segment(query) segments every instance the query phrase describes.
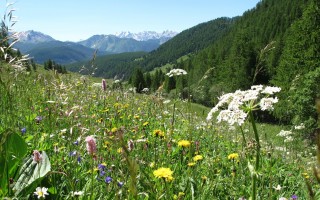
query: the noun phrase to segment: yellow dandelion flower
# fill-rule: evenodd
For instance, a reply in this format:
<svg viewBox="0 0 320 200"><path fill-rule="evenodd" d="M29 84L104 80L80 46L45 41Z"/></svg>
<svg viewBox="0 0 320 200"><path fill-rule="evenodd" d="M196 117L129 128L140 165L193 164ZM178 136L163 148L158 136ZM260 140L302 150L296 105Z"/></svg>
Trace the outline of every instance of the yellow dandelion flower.
<svg viewBox="0 0 320 200"><path fill-rule="evenodd" d="M149 123L150 122L145 122L144 121L143 126L147 126Z"/></svg>
<svg viewBox="0 0 320 200"><path fill-rule="evenodd" d="M309 179L310 178L308 174L308 173L305 172L303 173L302 174L304 178Z"/></svg>
<svg viewBox="0 0 320 200"><path fill-rule="evenodd" d="M119 130L115 127L114 126L111 130L112 133L114 133L118 131Z"/></svg>
<svg viewBox="0 0 320 200"><path fill-rule="evenodd" d="M173 179L172 175L173 173L174 172L169 169L171 168L162 168L164 167L160 168L156 170L153 171L153 175L157 178L163 178L167 181L172 181Z"/></svg>
<svg viewBox="0 0 320 200"><path fill-rule="evenodd" d="M203 159L203 156L201 155L197 155L193 157L193 160L196 162Z"/></svg>
<svg viewBox="0 0 320 200"><path fill-rule="evenodd" d="M102 123L103 122L103 118L99 118L101 119L97 119L96 122L98 123Z"/></svg>
<svg viewBox="0 0 320 200"><path fill-rule="evenodd" d="M123 151L123 149L122 148L118 148L117 151L118 153L122 153Z"/></svg>
<svg viewBox="0 0 320 200"><path fill-rule="evenodd" d="M186 148L190 146L191 145L190 141L186 140L182 140L178 142L178 146Z"/></svg>
<svg viewBox="0 0 320 200"><path fill-rule="evenodd" d="M238 153L233 153L228 155L228 159L231 160L232 159L233 160L238 159L239 156Z"/></svg>
<svg viewBox="0 0 320 200"><path fill-rule="evenodd" d="M153 131L153 135L156 137L164 137L165 136L163 131L162 131L158 129L157 129Z"/></svg>
<svg viewBox="0 0 320 200"><path fill-rule="evenodd" d="M196 163L194 162L189 162L188 165L190 167L192 167L196 165Z"/></svg>

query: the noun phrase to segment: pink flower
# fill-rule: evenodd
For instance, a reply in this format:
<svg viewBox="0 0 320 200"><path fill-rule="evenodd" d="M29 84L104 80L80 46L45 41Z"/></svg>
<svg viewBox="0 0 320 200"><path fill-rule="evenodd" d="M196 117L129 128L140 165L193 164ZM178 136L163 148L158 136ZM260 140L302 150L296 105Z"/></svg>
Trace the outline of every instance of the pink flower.
<svg viewBox="0 0 320 200"><path fill-rule="evenodd" d="M106 83L105 79L102 79L102 90L105 91L106 91Z"/></svg>
<svg viewBox="0 0 320 200"><path fill-rule="evenodd" d="M89 154L94 154L96 151L96 141L94 137L92 136L87 136L85 140L87 144L86 145L87 150Z"/></svg>
<svg viewBox="0 0 320 200"><path fill-rule="evenodd" d="M34 150L33 153L33 161L37 163L40 163L42 159L42 156L38 150Z"/></svg>

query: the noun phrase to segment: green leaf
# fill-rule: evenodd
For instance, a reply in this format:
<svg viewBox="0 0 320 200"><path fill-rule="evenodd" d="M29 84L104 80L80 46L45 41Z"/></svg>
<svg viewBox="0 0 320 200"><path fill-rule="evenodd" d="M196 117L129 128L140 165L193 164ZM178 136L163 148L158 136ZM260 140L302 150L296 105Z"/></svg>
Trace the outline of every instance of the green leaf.
<svg viewBox="0 0 320 200"><path fill-rule="evenodd" d="M41 154L42 156L42 160L38 163L34 162L32 156L30 156L30 158L26 160L24 164L21 168L19 172L18 178L13 188L15 192L15 196L21 196L26 195L36 188L39 181L44 177L45 177L48 172L50 172L51 168L50 160L49 159L44 150Z"/></svg>
<svg viewBox="0 0 320 200"><path fill-rule="evenodd" d="M5 194L9 192L8 188L9 184L9 179L14 177L15 174L22 160L25 156L27 152L27 145L23 139L19 134L15 133L10 130L8 130L0 134L0 145L1 143L0 152L0 187L3 191L1 192Z"/></svg>

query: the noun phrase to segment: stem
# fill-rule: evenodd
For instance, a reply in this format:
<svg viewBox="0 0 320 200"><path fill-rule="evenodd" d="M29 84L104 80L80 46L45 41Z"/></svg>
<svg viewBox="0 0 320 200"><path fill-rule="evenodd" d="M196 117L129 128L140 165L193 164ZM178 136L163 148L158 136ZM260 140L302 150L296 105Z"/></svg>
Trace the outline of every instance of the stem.
<svg viewBox="0 0 320 200"><path fill-rule="evenodd" d="M256 160L254 174L252 176L252 200L256 200L257 188L257 171L259 170L260 160L260 146L259 137L256 125L253 114L250 110L249 114L250 120L251 121L254 133L256 142L257 143L256 148Z"/></svg>
<svg viewBox="0 0 320 200"><path fill-rule="evenodd" d="M245 138L244 132L242 128L242 126L240 126L240 128L243 140L242 151L244 147L247 143L246 139Z"/></svg>

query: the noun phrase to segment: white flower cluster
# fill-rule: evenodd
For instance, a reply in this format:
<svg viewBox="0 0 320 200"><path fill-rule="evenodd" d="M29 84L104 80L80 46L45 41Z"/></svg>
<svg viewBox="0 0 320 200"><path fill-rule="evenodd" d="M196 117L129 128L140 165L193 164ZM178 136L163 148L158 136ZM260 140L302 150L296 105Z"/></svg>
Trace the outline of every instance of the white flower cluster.
<svg viewBox="0 0 320 200"><path fill-rule="evenodd" d="M251 87L251 89L244 91L238 90L233 93L228 93L221 96L218 103L215 107L212 108L207 117L207 120L212 120L213 114L221 109L221 110L217 118L218 122L225 121L231 125L238 124L240 127L244 122L248 114L247 112L257 109L259 106L261 110L273 110L273 104L278 102L277 97L269 97L282 89L275 87L267 86L265 87L261 85L256 85Z"/></svg>
<svg viewBox="0 0 320 200"><path fill-rule="evenodd" d="M170 77L183 75L187 75L187 72L185 70L181 69L173 69L171 70L170 71L170 72L166 74L166 75Z"/></svg>
<svg viewBox="0 0 320 200"><path fill-rule="evenodd" d="M294 126L294 129L297 130L301 130L305 128L305 126L302 122L300 125Z"/></svg>

